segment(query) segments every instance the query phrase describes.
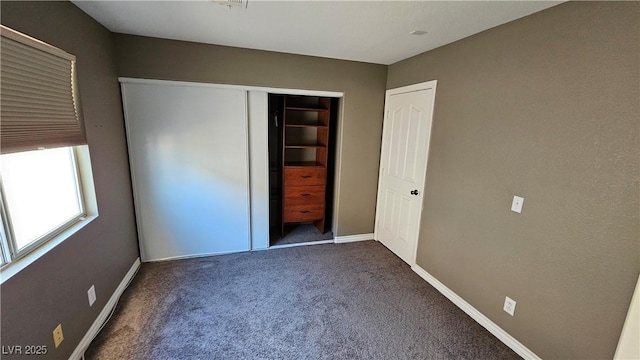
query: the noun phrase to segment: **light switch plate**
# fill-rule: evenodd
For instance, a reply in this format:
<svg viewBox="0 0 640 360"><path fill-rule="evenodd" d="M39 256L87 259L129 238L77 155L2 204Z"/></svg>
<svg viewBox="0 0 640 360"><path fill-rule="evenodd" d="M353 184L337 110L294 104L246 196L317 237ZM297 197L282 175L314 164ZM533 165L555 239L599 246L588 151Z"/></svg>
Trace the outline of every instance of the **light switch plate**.
<svg viewBox="0 0 640 360"><path fill-rule="evenodd" d="M518 213L521 213L523 205L524 199L525 198L515 195L514 195L511 208L511 211Z"/></svg>

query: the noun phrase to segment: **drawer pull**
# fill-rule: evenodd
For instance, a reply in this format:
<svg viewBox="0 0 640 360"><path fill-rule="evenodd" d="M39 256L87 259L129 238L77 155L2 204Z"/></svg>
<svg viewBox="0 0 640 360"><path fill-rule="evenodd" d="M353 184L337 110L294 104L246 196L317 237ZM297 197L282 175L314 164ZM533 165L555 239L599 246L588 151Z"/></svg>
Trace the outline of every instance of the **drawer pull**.
<svg viewBox="0 0 640 360"><path fill-rule="evenodd" d="M307 197L312 195L308 193L303 193L305 194L301 194L301 196L306 197Z"/></svg>
<svg viewBox="0 0 640 360"><path fill-rule="evenodd" d="M306 178L310 178L313 176L309 175L301 175L301 178L308 179Z"/></svg>
<svg viewBox="0 0 640 360"><path fill-rule="evenodd" d="M311 211L307 210L303 210L299 212L303 213L308 213Z"/></svg>

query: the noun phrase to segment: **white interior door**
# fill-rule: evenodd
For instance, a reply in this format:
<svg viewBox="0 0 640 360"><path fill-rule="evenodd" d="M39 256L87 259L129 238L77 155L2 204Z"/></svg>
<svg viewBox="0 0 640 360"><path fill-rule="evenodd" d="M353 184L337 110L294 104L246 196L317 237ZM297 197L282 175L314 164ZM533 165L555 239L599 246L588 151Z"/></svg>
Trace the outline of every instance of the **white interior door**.
<svg viewBox="0 0 640 360"><path fill-rule="evenodd" d="M249 181L247 113L247 91L212 86L158 81L132 81L122 83L122 89L142 261L146 261L244 251L250 249Z"/></svg>
<svg viewBox="0 0 640 360"><path fill-rule="evenodd" d="M377 205L375 238L410 265L414 265L416 251L428 154L436 81L419 84L387 91L385 109Z"/></svg>

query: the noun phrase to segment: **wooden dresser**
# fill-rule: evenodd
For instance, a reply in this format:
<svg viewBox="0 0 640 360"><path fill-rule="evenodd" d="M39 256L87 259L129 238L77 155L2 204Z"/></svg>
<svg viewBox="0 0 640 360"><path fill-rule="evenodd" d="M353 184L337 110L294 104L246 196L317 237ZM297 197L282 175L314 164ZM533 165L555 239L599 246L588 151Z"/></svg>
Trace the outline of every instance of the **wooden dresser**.
<svg viewBox="0 0 640 360"><path fill-rule="evenodd" d="M283 165L282 224L281 230L284 237L286 224L305 222L313 222L320 232L325 233L327 173L331 98L316 97L286 96L284 100L284 113L283 122L284 126L282 163Z"/></svg>

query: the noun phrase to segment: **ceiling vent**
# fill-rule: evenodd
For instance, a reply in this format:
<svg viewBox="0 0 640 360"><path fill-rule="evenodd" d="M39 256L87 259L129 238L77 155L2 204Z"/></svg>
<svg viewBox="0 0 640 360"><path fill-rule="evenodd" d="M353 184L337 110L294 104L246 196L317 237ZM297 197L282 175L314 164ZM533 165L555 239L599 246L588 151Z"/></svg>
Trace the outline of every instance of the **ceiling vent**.
<svg viewBox="0 0 640 360"><path fill-rule="evenodd" d="M248 0L210 0L213 2L218 4L227 6L230 8L234 7L241 8L247 8L247 4Z"/></svg>

